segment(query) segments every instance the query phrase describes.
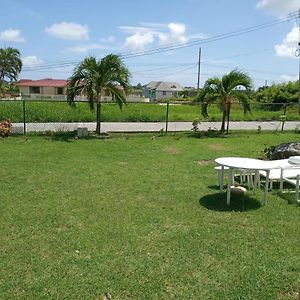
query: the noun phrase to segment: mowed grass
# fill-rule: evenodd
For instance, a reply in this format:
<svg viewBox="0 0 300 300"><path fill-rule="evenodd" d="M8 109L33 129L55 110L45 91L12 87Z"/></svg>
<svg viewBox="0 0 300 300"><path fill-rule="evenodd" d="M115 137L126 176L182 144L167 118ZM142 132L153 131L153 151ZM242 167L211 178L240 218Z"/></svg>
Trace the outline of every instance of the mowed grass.
<svg viewBox="0 0 300 300"><path fill-rule="evenodd" d="M0 289L1 299L102 299L106 295L115 299L295 299L300 283L300 206L292 202L293 195L281 195L271 191L267 206L261 206L262 191L241 198L233 197L231 207L225 204L226 193L218 194L217 177L214 168L214 159L221 156L234 156L259 157L265 145L274 145L282 142L298 140L299 135L292 133L277 134L271 133L233 133L225 138L193 138L184 133L160 137L146 134L137 135L115 135L110 139L76 139L58 135L50 136L10 137L0 141L1 157L1 197Z"/></svg>
<svg viewBox="0 0 300 300"><path fill-rule="evenodd" d="M32 101L25 102L25 116L26 122L95 122L96 118L95 111L91 111L87 103L77 103L76 107L70 107L66 102ZM166 120L167 110L166 104L140 103L129 103L123 106L122 111L115 103L103 103L102 108L101 120L105 122L161 122ZM199 104L169 104L169 121L193 121L198 118L201 121L221 121L222 116L219 109L216 105L212 105L209 109L209 117L205 118L201 116ZM280 120L280 116L283 115L283 110L273 111L263 110L259 104L251 105L251 113L244 114L242 107L234 103L232 106L230 118L233 121ZM0 101L0 120L9 118L14 122L23 122L23 105L21 101ZM300 120L296 106L288 108L286 114L287 120Z"/></svg>

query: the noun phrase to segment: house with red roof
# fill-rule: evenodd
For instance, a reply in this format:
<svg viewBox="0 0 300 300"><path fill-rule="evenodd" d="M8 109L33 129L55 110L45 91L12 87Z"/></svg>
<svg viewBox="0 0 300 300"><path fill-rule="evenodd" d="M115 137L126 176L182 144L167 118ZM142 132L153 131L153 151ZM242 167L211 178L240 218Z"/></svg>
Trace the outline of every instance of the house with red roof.
<svg viewBox="0 0 300 300"><path fill-rule="evenodd" d="M64 100L66 93L66 88L68 80L59 79L45 78L46 79L35 80L25 79L19 80L18 84L22 98L39 99L60 99Z"/></svg>
<svg viewBox="0 0 300 300"><path fill-rule="evenodd" d="M54 100L66 100L66 92L68 80L59 79L45 78L46 79L35 80L27 79L23 79L19 80L18 84L20 92L22 99ZM102 101L107 102L112 101L112 97L108 90L103 90ZM136 102L145 101L145 99L134 95L130 95L130 100ZM86 95L78 95L75 99L79 101L87 101ZM123 87L118 86L116 87L123 91Z"/></svg>

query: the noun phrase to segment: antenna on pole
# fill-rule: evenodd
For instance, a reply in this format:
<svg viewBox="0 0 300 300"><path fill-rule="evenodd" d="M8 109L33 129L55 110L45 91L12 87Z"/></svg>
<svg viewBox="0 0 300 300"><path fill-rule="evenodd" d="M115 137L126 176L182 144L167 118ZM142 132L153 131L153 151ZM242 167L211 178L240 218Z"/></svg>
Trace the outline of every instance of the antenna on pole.
<svg viewBox="0 0 300 300"><path fill-rule="evenodd" d="M198 66L198 78L197 85L197 89L199 92L200 84L200 72L201 58L201 47L199 47L199 51Z"/></svg>

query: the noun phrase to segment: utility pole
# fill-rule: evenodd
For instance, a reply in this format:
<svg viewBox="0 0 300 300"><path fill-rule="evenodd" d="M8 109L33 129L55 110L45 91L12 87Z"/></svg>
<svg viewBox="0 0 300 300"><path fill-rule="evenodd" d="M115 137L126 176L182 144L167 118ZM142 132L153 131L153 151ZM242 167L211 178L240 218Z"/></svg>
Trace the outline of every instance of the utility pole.
<svg viewBox="0 0 300 300"><path fill-rule="evenodd" d="M298 28L299 32L298 37L298 46L295 54L298 58L299 62L298 61L299 66L298 81L299 88L298 93L299 93L298 98L298 113L300 116L300 10L299 8L297 18L298 24Z"/></svg>
<svg viewBox="0 0 300 300"><path fill-rule="evenodd" d="M199 47L199 51L198 64L198 78L197 85L197 89L199 92L200 84L200 73L201 57L201 47Z"/></svg>

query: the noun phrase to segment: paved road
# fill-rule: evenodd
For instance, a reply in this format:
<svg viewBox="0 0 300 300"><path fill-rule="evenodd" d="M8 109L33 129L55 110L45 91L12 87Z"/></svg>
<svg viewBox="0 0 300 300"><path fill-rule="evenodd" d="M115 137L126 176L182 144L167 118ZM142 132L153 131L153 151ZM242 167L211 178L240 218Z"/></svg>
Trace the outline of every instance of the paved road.
<svg viewBox="0 0 300 300"><path fill-rule="evenodd" d="M161 129L166 130L166 126L165 122L129 122L123 123L103 122L101 125L101 132L159 132ZM89 131L95 131L96 123L92 122L88 122L84 123L26 123L26 132L38 132L51 131L55 132L60 131L70 131L77 130L78 127L87 127ZM264 122L249 121L251 122L230 122L230 130L257 130L259 125L262 130L281 130L282 123L277 121ZM189 131L192 127L192 122L169 122L168 127L168 131ZM200 130L207 130L210 128L215 128L220 129L222 123L218 122L202 122L200 125ZM300 129L300 121L291 121L285 123L284 130L295 130L298 126ZM13 123L13 132L18 133L23 133L23 123Z"/></svg>

